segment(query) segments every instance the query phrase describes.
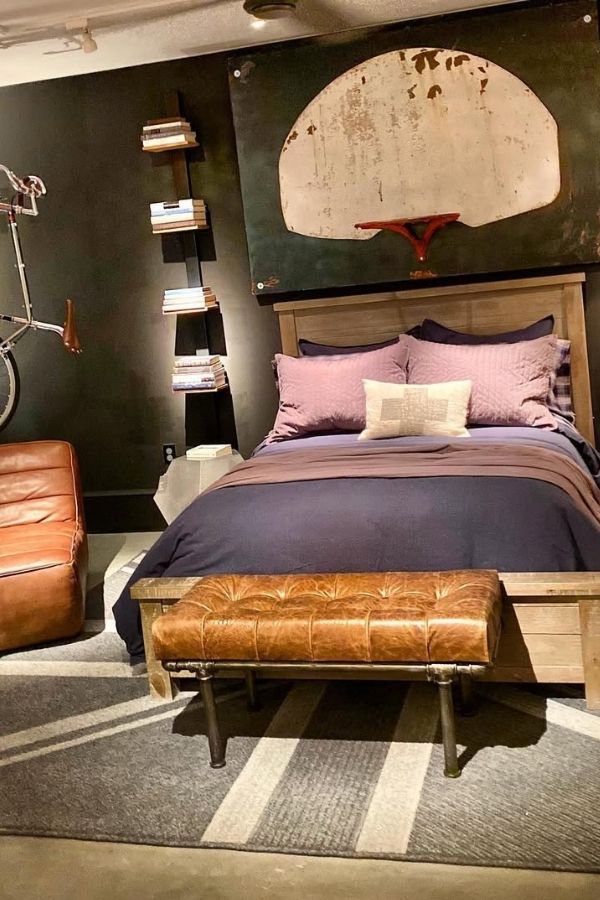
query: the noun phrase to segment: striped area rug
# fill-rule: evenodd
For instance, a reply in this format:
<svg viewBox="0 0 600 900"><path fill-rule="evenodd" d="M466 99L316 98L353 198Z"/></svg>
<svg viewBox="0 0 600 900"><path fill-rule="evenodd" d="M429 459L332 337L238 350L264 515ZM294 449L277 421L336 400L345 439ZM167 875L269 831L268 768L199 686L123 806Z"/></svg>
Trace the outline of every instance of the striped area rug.
<svg viewBox="0 0 600 900"><path fill-rule="evenodd" d="M220 717L228 740L226 768L211 770L201 702L187 692L164 705L148 698L145 677L133 677L112 619L111 606L144 554L140 554L89 593L85 633L70 642L4 654L0 659L0 833L42 835L175 846L222 847L314 855L374 857L466 864L600 872L600 714L588 711L577 687L487 686L476 717L457 720L463 776L456 780L443 779L437 692L431 685L394 682L260 682L262 709L249 714L240 681L222 682L218 698Z"/></svg>
<svg viewBox="0 0 600 900"><path fill-rule="evenodd" d="M181 846L222 847L303 854L369 857L584 871L600 871L600 716L586 711L579 695L501 686L487 690L476 717L460 720L458 730L464 771L460 780L443 779L436 692L430 685L375 682L266 682L261 685L262 710L249 714L239 681L222 685L218 700L224 730L229 736L225 769L210 770L201 703L189 693L165 705L148 700L144 678L25 677L9 674L0 680L0 832Z"/></svg>

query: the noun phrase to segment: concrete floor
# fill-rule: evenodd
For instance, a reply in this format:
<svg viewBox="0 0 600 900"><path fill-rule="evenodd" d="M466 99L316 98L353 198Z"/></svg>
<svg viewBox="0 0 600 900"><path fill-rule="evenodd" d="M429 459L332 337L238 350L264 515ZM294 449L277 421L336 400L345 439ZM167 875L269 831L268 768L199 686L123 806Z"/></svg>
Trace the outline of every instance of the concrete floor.
<svg viewBox="0 0 600 900"><path fill-rule="evenodd" d="M0 900L178 900L336 900L482 900L596 900L600 894L600 876L501 869L491 869L371 860L351 860L216 850L166 848L53 839L0 837Z"/></svg>
<svg viewBox="0 0 600 900"><path fill-rule="evenodd" d="M217 850L169 848L45 838L0 836L0 900L171 900L312 900L482 900L596 900L600 895L600 875L466 867L373 860L355 860ZM154 543L156 533L90 535L90 587Z"/></svg>

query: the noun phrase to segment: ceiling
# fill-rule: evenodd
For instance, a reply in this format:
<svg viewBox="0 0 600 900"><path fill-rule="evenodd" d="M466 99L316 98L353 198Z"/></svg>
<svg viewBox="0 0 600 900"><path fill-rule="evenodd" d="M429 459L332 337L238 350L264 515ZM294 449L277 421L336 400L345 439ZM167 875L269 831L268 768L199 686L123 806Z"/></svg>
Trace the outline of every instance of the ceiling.
<svg viewBox="0 0 600 900"><path fill-rule="evenodd" d="M299 0L297 17L268 22L261 26L242 9L242 0L91 0L0 0L0 85L22 83L196 55L299 37L446 13L509 2L514 0L362 0ZM98 47L95 53L83 53L75 39L66 31L67 22L87 17Z"/></svg>

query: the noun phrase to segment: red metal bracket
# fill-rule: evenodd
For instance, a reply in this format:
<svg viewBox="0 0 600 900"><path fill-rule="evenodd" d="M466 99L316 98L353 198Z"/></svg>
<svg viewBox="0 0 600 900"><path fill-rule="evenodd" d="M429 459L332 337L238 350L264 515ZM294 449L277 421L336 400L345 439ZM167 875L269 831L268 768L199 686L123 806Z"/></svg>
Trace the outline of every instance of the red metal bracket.
<svg viewBox="0 0 600 900"><path fill-rule="evenodd" d="M435 234L446 225L459 219L460 213L451 213L413 218L358 223L353 227L367 230L389 230L401 235L409 241L415 252L416 257L419 262L425 262L429 245ZM413 230L413 226L425 223L425 228L420 236Z"/></svg>

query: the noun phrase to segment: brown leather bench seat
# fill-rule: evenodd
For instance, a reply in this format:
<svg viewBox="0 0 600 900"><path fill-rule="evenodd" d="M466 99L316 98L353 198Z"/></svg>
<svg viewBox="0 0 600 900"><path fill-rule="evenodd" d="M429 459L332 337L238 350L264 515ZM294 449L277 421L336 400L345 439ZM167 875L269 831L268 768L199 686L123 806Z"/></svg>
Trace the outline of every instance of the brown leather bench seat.
<svg viewBox="0 0 600 900"><path fill-rule="evenodd" d="M451 687L458 675L474 675L493 664L501 626L501 588L496 571L468 571L254 576L226 575L206 577L152 624L153 651L169 670L189 669L199 674L208 722L212 765L224 765L224 747L219 733L211 681L214 673L224 669L296 668L317 667L321 677L329 668L348 671L376 670L382 672L423 670L439 684L447 775L458 775Z"/></svg>

